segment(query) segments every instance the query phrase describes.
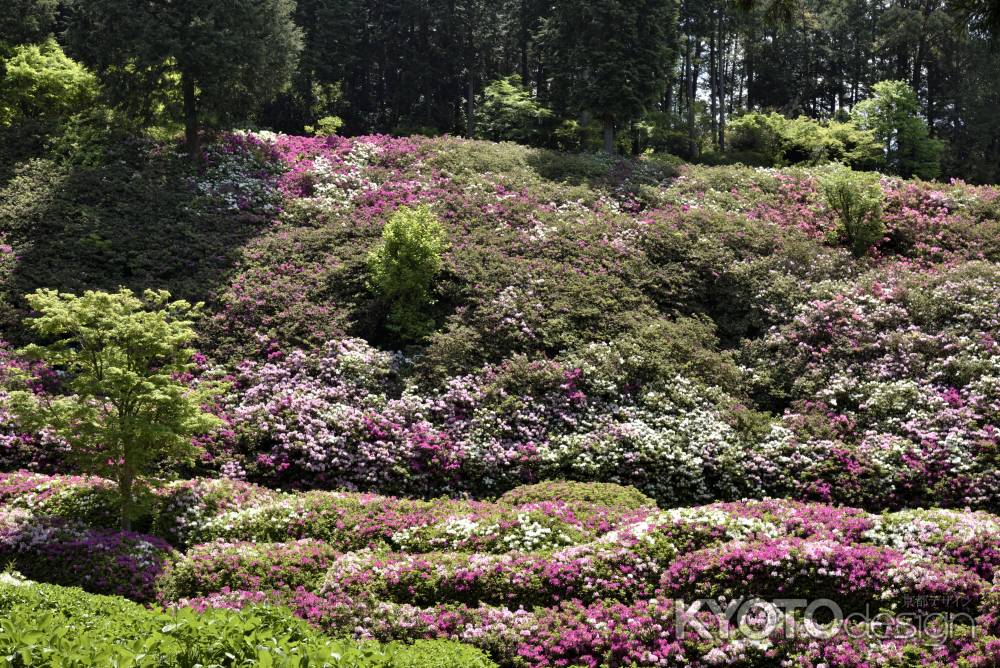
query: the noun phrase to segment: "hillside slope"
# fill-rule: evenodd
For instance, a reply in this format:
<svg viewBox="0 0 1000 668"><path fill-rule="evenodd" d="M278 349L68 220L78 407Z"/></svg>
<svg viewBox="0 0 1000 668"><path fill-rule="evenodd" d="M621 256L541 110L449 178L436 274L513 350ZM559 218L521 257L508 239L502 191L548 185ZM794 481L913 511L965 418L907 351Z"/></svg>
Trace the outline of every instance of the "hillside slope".
<svg viewBox="0 0 1000 668"><path fill-rule="evenodd" d="M934 504L996 509L1000 503L996 415L1000 414L1000 267L1000 193L994 188L883 179L885 236L863 257L856 258L817 186L821 171L686 166L665 158L627 160L448 138L315 138L236 133L222 136L207 149L204 171L196 174L169 145L128 144L91 166L44 158L20 164L0 192L2 319L7 340L22 342L23 294L37 288L168 288L177 296L208 302L208 317L199 324L205 374L235 373L233 391L218 405L231 427L205 441L207 467L269 483L424 495L450 491L489 495L542 476L633 483L662 503L679 504L766 494L840 502L872 509ZM400 340L385 326L387 308L367 286L366 257L395 209L428 203L446 228L448 247L434 290L435 332L419 344ZM9 465L47 466L22 441L8 449Z"/></svg>

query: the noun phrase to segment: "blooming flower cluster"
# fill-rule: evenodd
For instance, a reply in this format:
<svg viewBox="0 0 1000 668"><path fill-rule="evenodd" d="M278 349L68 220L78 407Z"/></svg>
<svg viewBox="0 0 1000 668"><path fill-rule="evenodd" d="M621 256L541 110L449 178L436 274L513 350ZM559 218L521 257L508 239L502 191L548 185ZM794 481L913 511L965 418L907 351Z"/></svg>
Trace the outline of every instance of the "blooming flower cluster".
<svg viewBox="0 0 1000 668"><path fill-rule="evenodd" d="M155 592L155 582L166 562L173 557L173 549L162 539L136 533L87 528L84 524L43 518L21 509L4 510L0 511L0 561L10 564L27 577L56 584L78 586L95 593L113 594L141 601L153 600Z"/></svg>
<svg viewBox="0 0 1000 668"><path fill-rule="evenodd" d="M893 269L851 288L837 287L830 296L810 302L788 324L774 329L748 351L752 359L771 361L756 374L772 392L792 400L789 409L759 446L749 449L747 472L755 484L775 494L830 500L869 507L919 506L931 502L939 505L996 509L1000 503L1000 471L995 462L1000 433L1000 357L995 339L1000 332L1000 275L993 264L968 264L948 270L920 272Z"/></svg>
<svg viewBox="0 0 1000 668"><path fill-rule="evenodd" d="M795 661L787 665L816 666L833 656L850 656L843 666L860 666L914 652L923 662L968 660L974 666L996 657L996 585L990 583L996 561L996 515L966 511L906 511L872 514L859 509L772 499L712 503L705 506L659 510L628 489L550 482L514 490L498 503L446 500L428 502L336 492L310 492L254 502L238 510L223 512L205 527L229 540L196 545L158 577L159 600L199 608L281 604L331 634L383 639L450 638L480 646L503 666L564 666L563 660L596 667L621 659L643 666L680 665L710 666L745 661ZM883 609L892 614L959 614L980 626L908 650L892 636L877 643L862 634L806 639L795 614L764 639L676 637L677 603L707 597L720 602L751 598L831 598L846 612ZM538 546L467 542L468 526L502 516L514 530L531 513L563 522L571 544ZM710 626L733 621L702 615L699 620ZM600 502L622 498L621 508ZM599 524L594 518L603 514L614 521ZM439 538L414 541L417 534Z"/></svg>
<svg viewBox="0 0 1000 668"><path fill-rule="evenodd" d="M207 524L222 513L247 507L254 507L277 497L276 493L266 488L230 479L197 478L171 483L155 490L155 499L151 524L153 533L164 538L173 545L182 548L188 545L192 537L201 533Z"/></svg>
<svg viewBox="0 0 1000 668"><path fill-rule="evenodd" d="M451 139L296 137L267 133L231 133L207 147L204 170L190 184L204 204L246 230L208 298L210 315L200 327L207 354L198 372L229 387L212 407L225 426L197 439L203 470L222 477L175 481L156 490L136 524L151 535L115 532L114 485L84 476L44 475L67 465L47 433L24 434L5 408L5 388L16 385L47 393L59 376L0 347L0 470L29 469L0 475L0 555L33 577L168 605L207 607L284 606L331 635L388 640L446 638L477 645L505 668L728 665L833 668L884 666L996 666L1000 656L1000 422L1000 199L995 188L882 179L884 235L863 259L850 255L814 171L684 166L673 179L650 164L581 155L558 160L541 151ZM427 203L447 231L449 244L434 289L434 332L418 345L402 346L383 325L384 307L367 287L364 257L396 208ZM761 638L678 635L676 603L702 597L724 606L747 597L832 599L846 611L888 611L881 632L806 638L798 612ZM902 634L904 613L939 615L913 636ZM729 621L703 611L693 619L715 627ZM937 633L953 612L962 619L942 640ZM0 238L0 267L11 260Z"/></svg>
<svg viewBox="0 0 1000 668"><path fill-rule="evenodd" d="M480 373L451 378L438 393L424 394L401 386L396 357L353 339L335 341L315 355L298 351L263 362L245 362L222 409L237 443L217 442L220 460L230 459L252 479L283 486L351 489L392 494L431 495L444 491L479 494L499 493L540 476L632 484L659 502L672 505L775 495L833 501L874 509L895 508L931 500L944 506L997 509L1000 481L993 460L998 434L995 417L1000 411L1000 384L990 370L1000 365L988 339L976 336L981 325L961 317L958 331L929 335L957 342L931 342L902 321L893 329L886 321L859 329L851 301L832 299L828 307L805 313L785 329L775 331L753 355L781 356L761 382L792 382L789 392L801 398L761 437L748 438L737 431L726 394L680 376L657 391L629 391L626 379L606 376L600 368L570 366L571 361L487 366ZM826 335L811 328L820 316L825 326L858 330L832 334L844 343L824 343ZM980 286L964 283L970 301L994 294L985 280ZM928 345L951 347L952 362L928 355ZM920 366L938 381L909 378ZM940 303L956 297L946 281ZM991 317L983 304L981 324Z"/></svg>
<svg viewBox="0 0 1000 668"><path fill-rule="evenodd" d="M550 363L530 372L544 377L535 388L502 387L523 381L505 367L487 368L481 374L454 378L440 394L425 396L409 391L394 397L394 358L354 339L331 342L321 354L295 352L280 359L243 365L226 411L231 426L242 438L242 468L273 484L357 489L383 493L427 494L446 490L479 492L502 491L534 477L564 476L584 480L603 480L636 485L659 500L674 503L709 500L715 495L733 496L736 492L731 466L738 458L740 440L711 400L712 394L684 378L677 378L667 390L609 399L580 370Z"/></svg>
<svg viewBox="0 0 1000 668"><path fill-rule="evenodd" d="M183 598L201 596L219 592L256 590L263 591L293 589L304 586L315 589L324 576L337 554L329 543L308 539L279 543L244 542L240 543L210 543L192 547L179 559L168 564L157 580L158 597L162 600L173 601Z"/></svg>
<svg viewBox="0 0 1000 668"><path fill-rule="evenodd" d="M58 383L58 373L39 362L20 359L5 341L0 340L0 470L8 471L23 468L43 472L53 472L61 467L67 446L54 434L46 430L30 434L19 424L11 411L9 389L29 389L37 393L44 393Z"/></svg>
<svg viewBox="0 0 1000 668"><path fill-rule="evenodd" d="M265 219L279 210L282 201L278 187L278 178L284 171L284 166L272 143L264 138L248 131L223 134L219 142L213 143L206 148L203 158L203 172L195 183L197 191L224 209Z"/></svg>
<svg viewBox="0 0 1000 668"><path fill-rule="evenodd" d="M0 473L0 502L5 510L21 509L40 517L53 517L94 527L112 526L118 517L117 498L116 490L111 482L100 478L88 476L51 476L22 470L9 473Z"/></svg>
<svg viewBox="0 0 1000 668"><path fill-rule="evenodd" d="M640 666L679 665L707 666L749 661L794 661L788 665L816 666L834 656L850 656L844 667L898 658L905 648L890 637L879 643L841 635L820 640L785 634L803 621L794 615L764 639L677 637L677 602L705 598L723 602L748 598L830 598L847 611L886 609L891 613L964 614L966 630L934 645L916 644L921 662L969 660L969 665L984 665L996 655L997 583L997 516L984 512L946 510L870 513L860 509L774 499L733 501L661 510L636 491L607 484L551 482L514 489L496 502L443 499L424 501L346 492L278 493L227 480L190 480L160 489L152 525L170 536L203 541L176 555L162 539L85 527L76 517L102 518L60 498L108 487L100 479L43 476L24 472L5 476L0 491L3 505L0 551L33 577L148 601L204 607L285 606L330 634L384 639L451 638L479 646L501 665L521 668L565 665L564 660L596 668L623 659ZM701 622L710 626L732 621L698 613ZM967 623L978 619L975 635Z"/></svg>

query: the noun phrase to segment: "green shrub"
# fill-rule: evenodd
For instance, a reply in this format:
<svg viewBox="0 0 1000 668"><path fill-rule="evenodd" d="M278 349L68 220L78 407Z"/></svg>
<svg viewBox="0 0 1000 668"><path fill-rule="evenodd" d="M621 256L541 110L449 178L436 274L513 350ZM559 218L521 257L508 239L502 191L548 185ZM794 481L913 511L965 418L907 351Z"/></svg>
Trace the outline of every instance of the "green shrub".
<svg viewBox="0 0 1000 668"><path fill-rule="evenodd" d="M316 136L329 136L336 135L345 122L338 116L328 116L318 119L314 126L306 126L305 131Z"/></svg>
<svg viewBox="0 0 1000 668"><path fill-rule="evenodd" d="M412 645L334 640L321 636L285 609L273 607L252 607L238 611L210 609L200 613L188 608L165 611L151 610L118 598L85 594L77 589L35 584L4 574L0 578L0 667L19 668L23 666L58 666L62 668L88 668L94 666L108 666L193 668L203 666L238 666L283 667L325 666L329 668L421 668L425 667L490 668L494 665L477 649L447 641L423 641Z"/></svg>
<svg viewBox="0 0 1000 668"><path fill-rule="evenodd" d="M808 164L813 165L840 160L857 168L870 168L878 165L881 158L881 149L873 131L859 127L856 122L822 122L802 116L791 119L776 113L750 112L731 121L727 129L731 151L728 156L732 159L752 165L777 166L792 164Z"/></svg>
<svg viewBox="0 0 1000 668"><path fill-rule="evenodd" d="M575 184L579 184L606 177L618 161L615 157L600 153L565 154L547 150L541 150L530 154L529 163L540 177L548 180Z"/></svg>
<svg viewBox="0 0 1000 668"><path fill-rule="evenodd" d="M259 505L249 506L225 512L204 523L195 536L202 542L217 540L266 542L278 542L304 538L313 538L330 543L345 551L355 550L389 540L396 530L391 523L384 522L387 514L395 513L426 516L428 523L433 519L472 512L472 507L468 501L453 499L439 499L432 501L379 497L337 492L312 491L293 495L287 495Z"/></svg>
<svg viewBox="0 0 1000 668"><path fill-rule="evenodd" d="M442 265L442 254L446 247L444 228L427 205L413 208L403 206L393 214L383 229L380 243L368 256L367 261L371 287L389 305L388 327L402 338L408 340L419 340L434 330L434 321L428 312L433 302L432 294L433 282Z"/></svg>
<svg viewBox="0 0 1000 668"><path fill-rule="evenodd" d="M845 167L841 166L830 170L820 178L820 188L829 207L836 212L838 219L838 232L844 238L856 257L862 257L881 240L885 232L885 226L881 217L884 197L880 182L880 176L876 173L855 172Z"/></svg>
<svg viewBox="0 0 1000 668"><path fill-rule="evenodd" d="M428 158L429 165L455 176L476 178L487 173L501 173L506 177L514 179L523 178L530 175L527 159L533 149L511 142L492 142L470 141L457 138L442 138L435 143L435 150Z"/></svg>
<svg viewBox="0 0 1000 668"><path fill-rule="evenodd" d="M686 163L682 158L672 153L660 152L646 152L640 158L640 164L647 169L651 170L665 178L670 178L678 176L680 172L680 168Z"/></svg>
<svg viewBox="0 0 1000 668"><path fill-rule="evenodd" d="M914 176L926 179L935 178L940 172L940 157L945 145L941 141L930 137L930 130L926 121L921 117L916 92L905 81L881 81L872 86L872 97L857 103L851 113L858 126L871 132L880 144L884 162L891 171L906 178Z"/></svg>
<svg viewBox="0 0 1000 668"><path fill-rule="evenodd" d="M788 119L776 113L765 114L757 112L752 112L731 120L727 128L729 145L732 150L757 156L761 162L770 165L780 164L783 159L784 149L783 141L784 129Z"/></svg>
<svg viewBox="0 0 1000 668"><path fill-rule="evenodd" d="M518 505L530 503L554 501L570 503L587 503L604 506L618 510L656 507L655 501L635 488L611 483L562 481L548 481L540 483L520 486L505 493L498 499L498 503L509 505Z"/></svg>
<svg viewBox="0 0 1000 668"><path fill-rule="evenodd" d="M652 151L658 154L663 153L688 156L690 152L690 143L685 121L673 113L654 111L646 111L640 120L636 122L631 137L637 144L636 148L643 152Z"/></svg>
<svg viewBox="0 0 1000 668"><path fill-rule="evenodd" d="M495 141L515 141L523 143L532 143L540 139L544 124L553 114L550 110L541 106L521 80L520 76L515 75L495 80L487 85L483 93L483 98L478 110L479 120L477 127L478 134Z"/></svg>
<svg viewBox="0 0 1000 668"><path fill-rule="evenodd" d="M601 126L597 123L582 124L575 120L564 120L553 132L553 138L556 146L559 150L572 152L587 151L593 152L599 150L602 144L601 133Z"/></svg>
<svg viewBox="0 0 1000 668"><path fill-rule="evenodd" d="M392 664L393 668L489 668L494 665L478 649L455 642L446 642L434 640L419 640L410 645L401 645L395 644L387 646L395 652Z"/></svg>
<svg viewBox="0 0 1000 668"><path fill-rule="evenodd" d="M311 588L319 583L337 553L332 544L304 538L298 541L279 543L246 542L242 543L210 543L192 546L181 558L168 564L156 583L158 600L171 601L211 594L225 588L244 591L293 590L299 587Z"/></svg>
<svg viewBox="0 0 1000 668"><path fill-rule="evenodd" d="M514 551L532 552L579 544L593 540L594 535L559 517L541 510L499 506L464 515L456 515L433 522L403 529L392 536L393 546L407 553L427 553L439 551L505 554ZM610 507L607 514L612 515L619 510L616 506L613 512ZM586 514L587 508L583 508L576 518Z"/></svg>
<svg viewBox="0 0 1000 668"><path fill-rule="evenodd" d="M741 390L742 374L729 353L720 352L713 321L706 316L678 317L674 320L658 319L608 342L589 344L566 358L567 366L582 368L590 375L615 380L619 387L634 386L649 389L661 388L664 383L670 384L678 375L698 380L707 386L717 386L735 395Z"/></svg>
<svg viewBox="0 0 1000 668"><path fill-rule="evenodd" d="M0 89L0 126L18 125L27 120L59 121L93 103L97 95L97 85L95 77L82 66L66 56L55 40L51 38L39 45L27 44L14 47L5 59L0 51L0 70L3 74L3 85Z"/></svg>

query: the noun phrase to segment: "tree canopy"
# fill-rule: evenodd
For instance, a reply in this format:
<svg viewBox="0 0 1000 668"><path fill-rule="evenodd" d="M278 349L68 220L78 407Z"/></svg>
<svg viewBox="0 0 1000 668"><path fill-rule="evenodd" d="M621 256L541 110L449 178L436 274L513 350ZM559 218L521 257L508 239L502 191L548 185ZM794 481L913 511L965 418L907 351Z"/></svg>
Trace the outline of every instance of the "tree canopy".
<svg viewBox="0 0 1000 668"><path fill-rule="evenodd" d="M208 397L207 386L192 387L183 381L183 375L191 370L194 351L189 347L195 336L192 319L198 316L200 308L183 301L170 302L166 291L147 291L141 297L124 288L115 293L88 291L78 296L44 288L28 296L28 304L38 314L26 323L42 343L29 345L20 352L28 358L40 360L62 374L62 394L44 398L28 390L15 393L14 404L23 424L48 427L69 444L73 456L86 471L106 476L118 482L122 529L128 531L134 511L136 490L144 475L152 472L157 464L182 461L193 458L192 436L206 432L218 423L200 407Z"/></svg>
<svg viewBox="0 0 1000 668"><path fill-rule="evenodd" d="M855 105L853 113L861 128L872 131L883 146L886 164L893 173L908 177L934 178L940 171L939 158L941 150L940 142L930 138L927 123L918 116L918 105L915 92L904 81L884 81L873 85L873 96Z"/></svg>
<svg viewBox="0 0 1000 668"><path fill-rule="evenodd" d="M67 37L72 53L97 72L112 99L139 115L148 117L161 104L184 121L188 148L194 156L197 152L199 127L207 119L224 123L271 97L287 85L294 73L302 43L301 32L291 19L296 6L293 0L180 0L137 3L126 0L89 0L73 4L73 17Z"/></svg>
<svg viewBox="0 0 1000 668"><path fill-rule="evenodd" d="M558 0L545 20L542 34L545 45L553 97L557 105L574 115L589 115L600 120L604 131L604 151L613 151L615 132L637 118L648 109L663 91L667 75L671 72L676 53L674 40L677 8L673 0L601 0L586 3Z"/></svg>
<svg viewBox="0 0 1000 668"><path fill-rule="evenodd" d="M55 23L60 0L6 0L3 9L0 13L0 44L13 45L43 41L53 30Z"/></svg>

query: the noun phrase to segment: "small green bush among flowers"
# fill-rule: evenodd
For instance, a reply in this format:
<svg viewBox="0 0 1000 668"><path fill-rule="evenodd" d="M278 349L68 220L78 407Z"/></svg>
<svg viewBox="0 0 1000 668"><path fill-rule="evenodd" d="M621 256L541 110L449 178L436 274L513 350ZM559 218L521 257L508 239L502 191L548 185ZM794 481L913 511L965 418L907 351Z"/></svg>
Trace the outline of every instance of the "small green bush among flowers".
<svg viewBox="0 0 1000 668"><path fill-rule="evenodd" d="M433 302L432 288L435 277L442 267L441 255L446 246L444 229L427 205L413 208L403 207L393 214L383 229L380 243L369 255L367 260L371 286L389 308L387 326L406 340L419 340L434 330L434 322L428 311Z"/></svg>
<svg viewBox="0 0 1000 668"><path fill-rule="evenodd" d="M505 668L636 668L744 666L992 666L1000 650L997 447L1000 442L1000 193L994 188L882 178L833 167L766 169L680 165L668 159L578 155L450 138L310 136L227 133L208 144L202 172L177 164L163 145L136 146L111 165L54 169L50 160L22 165L0 194L0 316L14 345L0 344L0 472L0 509L0 558L31 578L160 606L121 612L74 591L96 615L50 612L54 588L11 610L1 604L28 586L0 587L0 657L81 657L79 665L143 665L140 651L155 665L313 665L414 668L501 665ZM30 361L14 350L29 339L20 296L42 284L77 293L118 284L159 287L208 307L169 382L179 393L217 386L197 407L217 417L208 433L185 433L183 469L161 456L144 471L157 484L135 509L135 533L118 532L117 480L76 475L70 432L34 427L10 409L13 391L43 406L72 394L80 379L54 357ZM910 603L929 613L963 612L952 637L883 638L790 636L782 624L763 643L676 637L675 599L800 595L834 596L848 608L897 615ZM825 131L794 122L794 150L825 146Z"/></svg>
<svg viewBox="0 0 1000 668"><path fill-rule="evenodd" d="M836 214L839 222L838 231L845 239L853 254L858 257L863 256L881 240L886 229L881 217L884 198L880 183L880 175L873 173L855 172L845 167L835 167L820 178L820 187L828 205Z"/></svg>

